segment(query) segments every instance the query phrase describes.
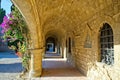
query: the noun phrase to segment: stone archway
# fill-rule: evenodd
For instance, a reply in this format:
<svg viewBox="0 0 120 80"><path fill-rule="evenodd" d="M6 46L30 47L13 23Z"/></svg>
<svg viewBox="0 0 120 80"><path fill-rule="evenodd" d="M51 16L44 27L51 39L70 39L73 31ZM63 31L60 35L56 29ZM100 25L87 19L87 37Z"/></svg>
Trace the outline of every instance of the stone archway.
<svg viewBox="0 0 120 80"><path fill-rule="evenodd" d="M100 42L101 48L100 46L101 52L101 62L105 63L109 65L113 65L114 63L114 43L113 38L114 40L113 31L111 27L108 23L104 23L102 29L100 31ZM109 57L108 58L108 56L109 56Z"/></svg>
<svg viewBox="0 0 120 80"><path fill-rule="evenodd" d="M53 36L48 36L50 37L46 38L46 43L45 46L46 44L45 51L46 49L45 53L45 56L43 57L48 58L54 58L61 57L61 59L63 55L60 53L60 44L57 37Z"/></svg>
<svg viewBox="0 0 120 80"><path fill-rule="evenodd" d="M47 42L52 43L50 42L52 41L46 41L49 39L50 40L50 39L53 40L52 42L55 44L53 54L54 52L56 56L53 56L57 58L57 57L62 58L67 58L65 57L66 53L64 51L64 46L63 48L65 41L63 41L65 38L65 34L64 36L65 33L63 29L56 29L58 28L54 29L48 28L50 29L46 29L44 32L45 36L45 40L46 42L44 44L46 45ZM49 27L50 25L46 26L44 27ZM54 24L53 26L55 26ZM63 31L63 32L62 33L62 31ZM47 49L47 46L46 47ZM46 53L46 52L45 51L45 53ZM52 56L51 55L51 57L52 57Z"/></svg>
<svg viewBox="0 0 120 80"><path fill-rule="evenodd" d="M42 54L44 51L44 47L42 41L43 37L42 39L42 33L41 29L42 31L41 27L37 27L40 26L40 22L38 17L36 17L37 15L36 16L35 12L37 13L35 8L34 7L36 6L32 7L32 5L35 5L31 3L33 2L27 1L29 0L24 1L24 5L22 0L12 0L12 1L17 8L19 9L23 16L27 24L30 31L30 35L31 39L29 46L30 44L29 50L31 53L30 68L28 77L30 78L34 76L34 77L39 76L41 76L42 70Z"/></svg>

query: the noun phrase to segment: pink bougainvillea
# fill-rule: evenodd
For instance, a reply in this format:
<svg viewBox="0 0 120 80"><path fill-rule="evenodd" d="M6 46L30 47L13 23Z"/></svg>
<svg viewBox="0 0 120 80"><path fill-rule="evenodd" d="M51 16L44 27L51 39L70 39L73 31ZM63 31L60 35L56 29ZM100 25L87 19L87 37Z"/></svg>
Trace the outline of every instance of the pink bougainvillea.
<svg viewBox="0 0 120 80"><path fill-rule="evenodd" d="M4 16L2 24L0 24L1 29L2 29L1 33L3 33L3 36L2 37L5 42L6 40L8 44L8 48L13 50L15 51L17 56L22 57L22 64L25 69L28 70L28 64L29 66L28 62L30 57L28 53L27 52L27 47L28 41L27 43L29 36L29 31L23 17L22 16L19 11L16 7L12 7L14 8L12 12L6 16Z"/></svg>
<svg viewBox="0 0 120 80"><path fill-rule="evenodd" d="M12 14L7 15L9 16L4 16L2 24L0 25L2 29L1 33L4 33L8 31L9 28L10 30L10 25L13 24L12 20L14 17L13 18Z"/></svg>

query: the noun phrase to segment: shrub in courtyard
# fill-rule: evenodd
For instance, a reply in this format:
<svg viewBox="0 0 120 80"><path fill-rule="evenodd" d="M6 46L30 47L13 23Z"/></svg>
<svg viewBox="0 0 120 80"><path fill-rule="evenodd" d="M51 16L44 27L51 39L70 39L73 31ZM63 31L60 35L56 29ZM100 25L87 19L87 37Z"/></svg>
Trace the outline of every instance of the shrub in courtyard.
<svg viewBox="0 0 120 80"><path fill-rule="evenodd" d="M15 7L13 7L13 9L11 13L9 15L5 16L4 16L2 24L0 25L2 29L1 33L5 34L4 35L3 37L4 41L7 41L8 43L8 47L16 52L16 56L17 55L22 58L22 64L24 68L24 71L28 71L29 67L29 61L30 57L27 49L28 39L30 38L29 35L29 31L27 26L24 20L24 19L17 8Z"/></svg>

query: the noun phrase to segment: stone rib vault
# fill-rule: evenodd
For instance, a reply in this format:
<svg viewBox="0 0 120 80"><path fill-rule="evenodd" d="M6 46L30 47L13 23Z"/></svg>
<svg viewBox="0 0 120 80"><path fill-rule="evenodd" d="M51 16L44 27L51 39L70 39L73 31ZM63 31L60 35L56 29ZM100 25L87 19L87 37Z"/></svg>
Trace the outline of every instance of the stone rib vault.
<svg viewBox="0 0 120 80"><path fill-rule="evenodd" d="M65 58L67 58L68 62L76 67L77 69L88 77L88 80L120 80L120 0L12 0L12 1L18 8L21 12L27 23L29 27L31 34L30 34L32 38L29 45L30 45L31 56L29 77L41 76L42 72L42 59L46 49L46 42L47 38L51 37L55 39L57 46L56 44L57 49L60 48L60 54ZM114 60L114 64L112 65L108 65L102 62L101 61L101 45L100 38L101 30L103 27L105 23L109 24L113 31L113 36ZM108 47L103 47L104 50Z"/></svg>

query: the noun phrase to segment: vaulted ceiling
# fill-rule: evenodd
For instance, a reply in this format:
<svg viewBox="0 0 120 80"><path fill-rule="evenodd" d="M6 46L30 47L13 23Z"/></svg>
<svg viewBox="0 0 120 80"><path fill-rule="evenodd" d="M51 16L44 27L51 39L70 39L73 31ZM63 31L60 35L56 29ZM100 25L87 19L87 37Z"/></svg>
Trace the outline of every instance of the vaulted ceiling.
<svg viewBox="0 0 120 80"><path fill-rule="evenodd" d="M111 0L36 0L36 4L40 17L42 21L42 26L44 26L48 24L51 24L60 25L60 27L63 27L68 29L69 26L69 29L73 29L75 27L79 25L85 21L89 19L96 14L100 12L104 9L109 8L111 6L112 6L113 1Z"/></svg>
<svg viewBox="0 0 120 80"><path fill-rule="evenodd" d="M29 23L33 21L34 23L40 25L42 29L42 31L46 34L48 34L49 31L51 35L53 30L54 33L60 34L62 30L62 32L69 32L73 31L79 27L81 27L80 25L86 21L90 19L96 15L96 14L101 13L102 15L106 15L111 16L115 14L115 11L112 11L116 9L115 5L117 7L120 2L120 0L13 0L14 3L18 6L25 17L25 18L29 20ZM24 11L27 10L28 12ZM26 17L29 16L28 18ZM35 20L36 22L34 22ZM29 19L30 18L32 19Z"/></svg>

